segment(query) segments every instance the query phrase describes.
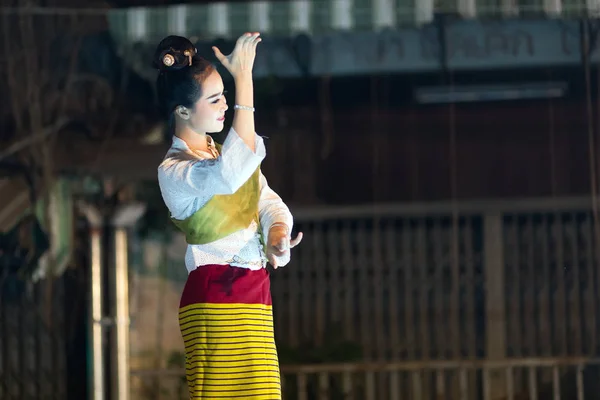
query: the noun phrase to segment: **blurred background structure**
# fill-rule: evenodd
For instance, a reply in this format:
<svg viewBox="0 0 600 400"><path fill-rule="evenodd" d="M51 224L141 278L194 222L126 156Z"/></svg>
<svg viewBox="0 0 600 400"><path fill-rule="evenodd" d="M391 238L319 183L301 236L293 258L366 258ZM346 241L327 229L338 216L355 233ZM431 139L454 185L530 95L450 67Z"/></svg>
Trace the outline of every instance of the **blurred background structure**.
<svg viewBox="0 0 600 400"><path fill-rule="evenodd" d="M305 240L294 252L292 264L272 274L275 321L286 400L331 399L486 399L600 399L600 255L598 201L600 102L599 0L283 0L232 2L133 0L82 3L66 0L1 1L0 106L0 399L186 399L182 345L176 311L185 279L184 239L173 230L156 184L156 169L171 142L157 113L151 57L158 41L168 33L190 36L208 59L213 43L229 52L237 35L249 30L264 34L255 68L257 128L266 139L268 156L263 167L270 184L290 206Z"/></svg>

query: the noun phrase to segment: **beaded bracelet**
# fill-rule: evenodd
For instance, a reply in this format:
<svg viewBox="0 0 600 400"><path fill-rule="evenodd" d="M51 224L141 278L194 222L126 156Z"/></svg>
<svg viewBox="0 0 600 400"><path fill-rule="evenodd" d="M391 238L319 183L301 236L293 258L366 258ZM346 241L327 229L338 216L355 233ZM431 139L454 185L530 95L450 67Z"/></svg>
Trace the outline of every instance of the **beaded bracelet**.
<svg viewBox="0 0 600 400"><path fill-rule="evenodd" d="M243 110L254 112L255 110L255 108L254 107L250 107L236 104L234 107L234 109L238 109Z"/></svg>

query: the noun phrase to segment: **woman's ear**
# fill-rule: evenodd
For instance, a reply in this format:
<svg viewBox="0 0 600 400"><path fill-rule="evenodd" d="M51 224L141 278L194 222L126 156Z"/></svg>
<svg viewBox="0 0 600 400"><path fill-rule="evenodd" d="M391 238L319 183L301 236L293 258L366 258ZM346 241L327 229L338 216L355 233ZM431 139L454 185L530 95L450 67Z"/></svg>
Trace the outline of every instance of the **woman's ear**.
<svg viewBox="0 0 600 400"><path fill-rule="evenodd" d="M190 112L189 111L186 107L180 106L178 106L175 111L178 116L184 120L189 120L190 116Z"/></svg>

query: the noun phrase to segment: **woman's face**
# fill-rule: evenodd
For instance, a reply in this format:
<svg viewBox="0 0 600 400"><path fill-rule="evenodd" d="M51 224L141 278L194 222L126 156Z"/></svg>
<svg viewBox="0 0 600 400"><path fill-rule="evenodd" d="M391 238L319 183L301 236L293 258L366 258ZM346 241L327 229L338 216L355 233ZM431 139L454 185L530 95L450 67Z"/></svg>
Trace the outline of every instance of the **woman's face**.
<svg viewBox="0 0 600 400"><path fill-rule="evenodd" d="M214 133L222 131L224 127L225 112L228 108L224 92L224 85L220 75L215 69L202 81L202 96L195 104L188 121L194 131L206 133Z"/></svg>

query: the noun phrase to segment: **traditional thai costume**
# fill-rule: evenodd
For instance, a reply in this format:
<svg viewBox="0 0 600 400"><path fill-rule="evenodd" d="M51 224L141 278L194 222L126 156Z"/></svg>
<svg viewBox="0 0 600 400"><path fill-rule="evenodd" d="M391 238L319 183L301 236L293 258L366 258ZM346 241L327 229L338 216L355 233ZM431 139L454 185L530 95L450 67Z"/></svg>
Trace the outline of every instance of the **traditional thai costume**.
<svg viewBox="0 0 600 400"><path fill-rule="evenodd" d="M232 128L222 146L218 146L207 136L209 148L217 148L214 154L192 151L183 140L174 136L172 146L157 171L161 191L174 223L184 233L188 244L185 260L189 275L181 298L179 318L186 354L186 372L191 399L281 399L279 368L274 338L269 276L266 267L265 241L270 227L276 223L285 223L291 230L293 220L288 208L268 184L259 167L266 154L262 138L256 134L254 153ZM289 255L278 258L278 265L283 266L289 262Z"/></svg>

